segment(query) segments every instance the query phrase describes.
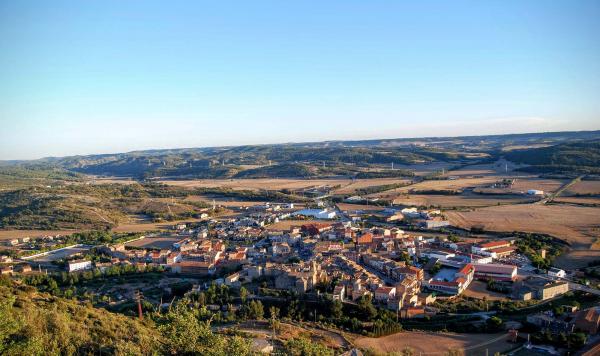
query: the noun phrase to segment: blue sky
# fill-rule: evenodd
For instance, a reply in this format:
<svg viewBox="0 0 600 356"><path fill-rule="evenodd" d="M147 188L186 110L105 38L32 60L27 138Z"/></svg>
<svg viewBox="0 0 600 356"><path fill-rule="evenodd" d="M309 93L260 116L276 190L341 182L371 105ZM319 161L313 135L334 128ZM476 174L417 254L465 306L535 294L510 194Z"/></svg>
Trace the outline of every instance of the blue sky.
<svg viewBox="0 0 600 356"><path fill-rule="evenodd" d="M284 1L23 1L0 1L0 159L21 159L78 154L118 152L140 149L249 144L336 139L358 139L600 129L600 1Z"/></svg>

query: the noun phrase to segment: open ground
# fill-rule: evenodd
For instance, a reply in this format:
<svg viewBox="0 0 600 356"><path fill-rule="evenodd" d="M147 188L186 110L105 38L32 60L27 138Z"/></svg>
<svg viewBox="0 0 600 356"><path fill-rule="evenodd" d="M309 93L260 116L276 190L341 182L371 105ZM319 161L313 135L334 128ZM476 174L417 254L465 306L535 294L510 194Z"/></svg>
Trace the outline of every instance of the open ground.
<svg viewBox="0 0 600 356"><path fill-rule="evenodd" d="M496 352L503 352L514 347L514 345L506 342L507 334L503 333L499 334L465 334L445 333L423 332L402 332L378 338L362 337L358 337L354 342L358 347L371 350L377 353L400 353L407 348L413 349L413 354L430 355L445 355L450 350L464 351L469 355L485 355L487 350L488 354L492 355Z"/></svg>

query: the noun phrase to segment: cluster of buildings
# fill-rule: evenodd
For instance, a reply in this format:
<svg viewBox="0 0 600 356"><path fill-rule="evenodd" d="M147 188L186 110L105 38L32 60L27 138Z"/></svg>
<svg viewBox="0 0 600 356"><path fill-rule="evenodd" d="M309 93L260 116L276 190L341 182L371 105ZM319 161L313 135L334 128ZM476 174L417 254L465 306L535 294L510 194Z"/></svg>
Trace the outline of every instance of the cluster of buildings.
<svg viewBox="0 0 600 356"><path fill-rule="evenodd" d="M559 307L565 311L559 315L555 315L553 311L547 311L528 315L526 321L538 327L543 331L548 332L553 335L568 334L575 332L584 332L591 335L596 335L600 330L600 307L594 307L579 311L577 307L567 305Z"/></svg>

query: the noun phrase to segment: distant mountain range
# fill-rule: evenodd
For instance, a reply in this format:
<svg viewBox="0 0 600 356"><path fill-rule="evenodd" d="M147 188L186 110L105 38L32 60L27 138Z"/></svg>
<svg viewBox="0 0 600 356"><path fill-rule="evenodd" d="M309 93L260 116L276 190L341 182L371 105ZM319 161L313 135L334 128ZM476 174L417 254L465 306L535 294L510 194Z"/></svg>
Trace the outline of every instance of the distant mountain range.
<svg viewBox="0 0 600 356"><path fill-rule="evenodd" d="M600 131L581 131L479 136L413 138L352 141L332 141L248 146L192 148L136 151L126 153L44 158L30 161L0 161L0 174L16 170L35 171L50 169L56 174L59 170L66 174L79 173L106 176L120 176L140 179L160 177L171 178L224 178L295 177L310 178L330 176L396 176L411 175L408 165L437 162L446 162L459 165L488 161L503 157L513 161L536 166L545 171L553 171L563 169L568 166L585 167L598 167L598 156L597 149ZM391 169L393 163L396 169Z"/></svg>

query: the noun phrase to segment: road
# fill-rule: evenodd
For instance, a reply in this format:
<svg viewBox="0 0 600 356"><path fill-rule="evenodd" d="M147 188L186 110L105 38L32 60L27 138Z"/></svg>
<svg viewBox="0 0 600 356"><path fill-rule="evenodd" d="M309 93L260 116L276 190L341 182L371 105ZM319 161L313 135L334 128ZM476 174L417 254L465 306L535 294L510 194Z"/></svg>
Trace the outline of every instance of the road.
<svg viewBox="0 0 600 356"><path fill-rule="evenodd" d="M585 175L582 175L575 178L561 187L561 188L546 198L539 201L533 204L535 204L544 205L550 203L563 192L570 187L581 180Z"/></svg>

